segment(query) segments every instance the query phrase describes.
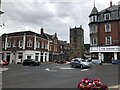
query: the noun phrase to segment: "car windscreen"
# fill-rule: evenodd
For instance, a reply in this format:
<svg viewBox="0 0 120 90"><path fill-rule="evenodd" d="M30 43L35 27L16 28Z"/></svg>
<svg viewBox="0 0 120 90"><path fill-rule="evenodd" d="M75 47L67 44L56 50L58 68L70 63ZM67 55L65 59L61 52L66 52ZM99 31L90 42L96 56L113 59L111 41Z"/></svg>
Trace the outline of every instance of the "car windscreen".
<svg viewBox="0 0 120 90"><path fill-rule="evenodd" d="M83 62L88 62L85 60L80 60Z"/></svg>

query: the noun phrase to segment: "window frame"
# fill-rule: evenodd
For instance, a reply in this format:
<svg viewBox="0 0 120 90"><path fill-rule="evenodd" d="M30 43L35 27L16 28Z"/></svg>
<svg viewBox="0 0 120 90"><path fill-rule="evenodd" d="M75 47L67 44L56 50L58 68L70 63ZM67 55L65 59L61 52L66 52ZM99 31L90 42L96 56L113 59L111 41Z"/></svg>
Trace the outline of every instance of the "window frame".
<svg viewBox="0 0 120 90"><path fill-rule="evenodd" d="M105 23L105 32L111 32L111 24L107 23L106 25ZM109 30L108 28L109 25Z"/></svg>
<svg viewBox="0 0 120 90"><path fill-rule="evenodd" d="M11 43L10 39L7 43L7 48L10 48L11 47Z"/></svg>
<svg viewBox="0 0 120 90"><path fill-rule="evenodd" d="M110 13L105 13L104 16L104 20L110 20L111 18Z"/></svg>
<svg viewBox="0 0 120 90"><path fill-rule="evenodd" d="M27 47L32 47L33 46L33 42L30 38L27 42Z"/></svg>
<svg viewBox="0 0 120 90"><path fill-rule="evenodd" d="M22 48L23 46L23 40L19 40L19 48Z"/></svg>
<svg viewBox="0 0 120 90"><path fill-rule="evenodd" d="M105 45L112 45L112 36L107 36L105 37ZM109 38L109 41L108 41L108 38ZM109 43L108 43L109 42Z"/></svg>
<svg viewBox="0 0 120 90"><path fill-rule="evenodd" d="M16 47L16 41L14 39L12 46L15 47Z"/></svg>

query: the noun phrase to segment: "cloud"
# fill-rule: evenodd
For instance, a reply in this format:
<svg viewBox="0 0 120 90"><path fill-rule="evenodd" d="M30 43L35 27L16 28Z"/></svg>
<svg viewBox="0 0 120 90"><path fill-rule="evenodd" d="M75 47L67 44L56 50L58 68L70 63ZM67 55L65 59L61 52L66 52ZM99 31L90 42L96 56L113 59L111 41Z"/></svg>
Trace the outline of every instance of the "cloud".
<svg viewBox="0 0 120 90"><path fill-rule="evenodd" d="M54 34L56 32L59 38L60 39L64 40L69 41L69 27L79 26L82 25L84 32L85 43L89 43L89 29L88 22L89 24L89 19L88 17L93 7L95 1L91 0L53 0L4 0L2 3L2 10L5 12L3 16L2 14L1 20L2 18L2 24L3 22L5 23L5 27L1 29L0 34L18 31L22 31L31 30L38 33L40 32L40 28L43 27L44 27L46 33ZM105 0L98 1L96 0L96 7L98 8L98 12L99 11L109 6L109 0ZM114 0L113 4L114 2L115 4L119 1L115 0Z"/></svg>

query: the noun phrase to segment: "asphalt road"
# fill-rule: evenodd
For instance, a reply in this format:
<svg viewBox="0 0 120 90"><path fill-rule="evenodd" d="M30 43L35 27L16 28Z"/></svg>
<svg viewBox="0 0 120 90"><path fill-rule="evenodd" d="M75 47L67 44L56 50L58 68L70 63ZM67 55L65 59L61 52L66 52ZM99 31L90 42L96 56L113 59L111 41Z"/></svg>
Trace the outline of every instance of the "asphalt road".
<svg viewBox="0 0 120 90"><path fill-rule="evenodd" d="M118 69L118 65L93 65L92 68L89 69L71 68L68 63L68 65L64 64L58 64L48 63L44 63L39 66L31 66L13 65L4 66L8 68L8 70L7 71L3 71L2 76L2 87L5 88L77 88L77 85L82 79L83 78L87 77L92 79L96 78L100 78L101 81L108 86L117 85L118 83L118 75L119 77Z"/></svg>

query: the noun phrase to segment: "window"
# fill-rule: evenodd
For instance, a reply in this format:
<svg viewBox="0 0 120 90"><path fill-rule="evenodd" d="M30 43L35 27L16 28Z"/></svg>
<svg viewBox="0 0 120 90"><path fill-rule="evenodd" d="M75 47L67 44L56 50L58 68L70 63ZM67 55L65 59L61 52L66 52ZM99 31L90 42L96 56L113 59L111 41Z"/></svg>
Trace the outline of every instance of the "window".
<svg viewBox="0 0 120 90"><path fill-rule="evenodd" d="M27 42L27 47L32 47L32 40L29 39Z"/></svg>
<svg viewBox="0 0 120 90"><path fill-rule="evenodd" d="M97 45L97 38L95 37L93 38L91 38L91 45Z"/></svg>
<svg viewBox="0 0 120 90"><path fill-rule="evenodd" d="M22 59L23 57L23 53L18 53L18 59Z"/></svg>
<svg viewBox="0 0 120 90"><path fill-rule="evenodd" d="M106 45L111 45L112 44L112 40L111 36L107 36L106 38L105 36Z"/></svg>
<svg viewBox="0 0 120 90"><path fill-rule="evenodd" d="M75 37L77 35L77 31L75 29L74 33Z"/></svg>
<svg viewBox="0 0 120 90"><path fill-rule="evenodd" d="M110 20L110 13L106 13L105 15L104 13L104 20Z"/></svg>
<svg viewBox="0 0 120 90"><path fill-rule="evenodd" d="M76 44L77 41L77 37L74 37L73 40Z"/></svg>
<svg viewBox="0 0 120 90"><path fill-rule="evenodd" d="M40 43L41 42L37 41L36 46L36 48L40 48Z"/></svg>
<svg viewBox="0 0 120 90"><path fill-rule="evenodd" d="M11 47L11 43L12 42L8 41L7 46L9 49Z"/></svg>
<svg viewBox="0 0 120 90"><path fill-rule="evenodd" d="M50 51L52 51L52 46L50 46Z"/></svg>
<svg viewBox="0 0 120 90"><path fill-rule="evenodd" d="M14 39L13 43L13 47L16 47L16 43Z"/></svg>
<svg viewBox="0 0 120 90"><path fill-rule="evenodd" d="M90 17L90 22L96 22L97 20L97 15L93 16Z"/></svg>
<svg viewBox="0 0 120 90"><path fill-rule="evenodd" d="M19 48L22 48L23 46L23 41L21 39L19 42Z"/></svg>
<svg viewBox="0 0 120 90"><path fill-rule="evenodd" d="M48 48L48 44L46 42L45 47L46 50Z"/></svg>
<svg viewBox="0 0 120 90"><path fill-rule="evenodd" d="M105 26L105 32L111 32L111 24L108 24L108 22Z"/></svg>
<svg viewBox="0 0 120 90"><path fill-rule="evenodd" d="M44 48L44 43L42 41L42 47L40 48Z"/></svg>
<svg viewBox="0 0 120 90"><path fill-rule="evenodd" d="M119 12L119 17L120 15L120 10Z"/></svg>
<svg viewBox="0 0 120 90"><path fill-rule="evenodd" d="M3 48L5 48L5 42L3 40L2 47Z"/></svg>

